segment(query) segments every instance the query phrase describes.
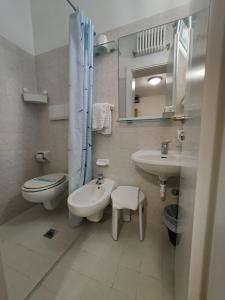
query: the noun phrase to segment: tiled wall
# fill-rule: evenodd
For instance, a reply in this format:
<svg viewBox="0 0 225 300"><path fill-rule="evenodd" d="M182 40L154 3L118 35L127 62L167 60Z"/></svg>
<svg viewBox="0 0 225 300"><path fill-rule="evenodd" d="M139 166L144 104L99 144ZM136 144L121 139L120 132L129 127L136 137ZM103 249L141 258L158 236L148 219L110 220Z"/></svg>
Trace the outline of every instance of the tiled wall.
<svg viewBox="0 0 225 300"><path fill-rule="evenodd" d="M47 90L49 95L49 107L55 104L68 104L68 47L66 46L61 48L36 56L36 60L37 82L39 90ZM41 114L41 124L42 138L41 143L43 149L50 150L50 162L45 165L44 168L45 173L58 172L67 172L67 143L68 137L67 128L68 122L63 120L57 121L49 121L49 110L43 107Z"/></svg>
<svg viewBox="0 0 225 300"><path fill-rule="evenodd" d="M124 124L117 122L118 114L118 52L109 55L95 58L94 63L94 102L108 102L115 105L115 109L113 112L113 132L112 136L102 136L97 134L93 134L93 159L94 177L98 173L103 172L105 176L112 178L119 184L125 184L136 185L143 189L148 199L148 220L157 223L162 221L161 215L163 206L171 201L176 201L168 192L168 201L164 204L159 198L159 190L158 181L156 177L149 175L135 168L130 159L130 154L140 149L160 149L161 142L168 139L172 140L171 148L176 149L177 144L176 137L176 129L180 128L181 124L174 123L171 121ZM39 90L48 89L50 100L50 104L60 104L67 103L68 99L68 48L67 46L40 55L36 57L36 63L38 83ZM67 171L67 121L49 121L47 109L43 109L41 121L43 134L42 139L43 147L51 151L51 162L45 166L45 172L50 172ZM148 27L175 20L188 14L187 8L185 7L132 24L107 33L109 40L116 39L125 35ZM95 162L97 158L110 158L110 166L106 169L102 170L95 166ZM176 181L168 183L170 187L177 185Z"/></svg>
<svg viewBox="0 0 225 300"><path fill-rule="evenodd" d="M162 217L163 207L171 202L176 202L176 198L171 195L170 188L178 185L177 180L173 179L168 182L169 189L168 189L166 202L161 201L159 195L159 187L157 178L140 170L135 167L130 158L132 153L141 149L160 149L161 142L165 140L172 140L171 149L177 150L178 143L176 139L176 130L180 128L182 124L169 121L141 122L130 124L118 122L118 52L109 55L95 58L94 89L94 102L109 102L115 105L115 109L113 113L113 133L111 137L102 136L94 133L94 176L103 170L95 166L95 162L97 158L110 158L110 167L102 172L106 175L115 180L118 184L139 186L145 192L147 199L147 221L162 224ZM182 7L147 19L141 22L137 22L106 33L109 40L118 40L118 38L150 27L170 22L188 15L188 7Z"/></svg>
<svg viewBox="0 0 225 300"><path fill-rule="evenodd" d="M108 102L115 105L113 113L113 132L111 136L105 136L95 133L93 136L93 155L94 177L98 173L102 173L106 176L113 179L120 185L130 185L139 186L145 193L148 199L148 220L159 224L162 220L161 216L163 206L169 202L163 203L159 197L159 187L157 178L140 170L135 167L130 158L132 153L141 149L160 149L161 142L165 140L172 140L171 148L176 148L177 144L176 137L176 130L181 126L170 121L141 122L130 124L118 122L118 62L117 53L96 58L94 68L94 102ZM110 165L107 169L102 169L94 165L98 158L106 158L110 159ZM171 199L173 202L177 199Z"/></svg>
<svg viewBox="0 0 225 300"><path fill-rule="evenodd" d="M30 178L39 175L41 171L38 164L33 160L33 155L37 148L40 139L39 116L39 107L34 105L23 102L21 96L23 87L29 88L32 91L36 91L35 64L33 56L20 49L8 41L4 38L0 37L0 224L31 206L29 203L22 199L21 192L21 185Z"/></svg>
<svg viewBox="0 0 225 300"><path fill-rule="evenodd" d="M0 107L0 163L1 167L0 180L1 199L0 204L0 224L27 208L30 204L22 199L20 188L25 180L44 173L53 172L67 172L67 121L49 121L49 115L48 106L40 106L24 103L21 98L22 87L28 87L31 91L36 89L40 91L47 90L49 94L50 105L68 103L68 50L67 46L33 57L4 39L0 37ZM122 124L117 122L118 114L118 52L103 57L95 58L94 87L94 102L106 101L116 105L113 114L113 135L107 138L94 133L93 140L94 151L93 156L94 176L101 171L95 167L95 159L100 158L110 158L110 167L104 170L105 176L115 179L118 184L131 184L140 186L148 196L149 210L149 220L159 222L163 205L158 196L158 189L157 178L146 174L136 169L130 160L130 154L139 149L144 148L159 149L161 141L165 139L173 140L172 147L176 148L176 129L180 126L171 122L154 122L130 124ZM107 33L109 38L116 40L120 37L148 27L172 21L188 14L187 8L183 7L121 28ZM48 164L41 166L34 161L33 154L38 150L51 150L51 158Z"/></svg>

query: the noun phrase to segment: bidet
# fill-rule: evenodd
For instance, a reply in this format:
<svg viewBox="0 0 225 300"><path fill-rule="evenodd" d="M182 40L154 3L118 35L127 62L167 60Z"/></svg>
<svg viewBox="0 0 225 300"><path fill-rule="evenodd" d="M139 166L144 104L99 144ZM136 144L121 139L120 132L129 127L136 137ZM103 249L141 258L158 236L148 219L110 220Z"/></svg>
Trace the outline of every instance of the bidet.
<svg viewBox="0 0 225 300"><path fill-rule="evenodd" d="M89 183L74 191L68 198L68 207L71 214L77 216L82 217L86 217L90 221L94 222L98 222L102 219L104 210L109 203L111 194L114 189L116 185L114 181L105 177L104 181L100 185L98 179L94 179ZM101 180L103 179L101 176Z"/></svg>

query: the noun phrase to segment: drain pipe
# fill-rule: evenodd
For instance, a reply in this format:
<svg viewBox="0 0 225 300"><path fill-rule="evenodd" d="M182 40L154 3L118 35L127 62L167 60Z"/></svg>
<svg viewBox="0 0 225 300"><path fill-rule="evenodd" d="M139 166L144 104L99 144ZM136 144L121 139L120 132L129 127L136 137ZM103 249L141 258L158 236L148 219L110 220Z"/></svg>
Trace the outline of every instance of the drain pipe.
<svg viewBox="0 0 225 300"><path fill-rule="evenodd" d="M160 187L160 197L162 201L165 201L166 193L166 180L164 179L160 179L159 183Z"/></svg>

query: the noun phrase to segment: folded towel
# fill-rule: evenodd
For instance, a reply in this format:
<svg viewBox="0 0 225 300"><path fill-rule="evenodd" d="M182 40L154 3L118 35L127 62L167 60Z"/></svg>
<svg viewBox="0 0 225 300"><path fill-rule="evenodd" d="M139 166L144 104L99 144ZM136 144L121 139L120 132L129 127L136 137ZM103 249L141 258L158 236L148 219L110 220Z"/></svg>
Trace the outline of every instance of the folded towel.
<svg viewBox="0 0 225 300"><path fill-rule="evenodd" d="M93 116L92 127L93 131L96 131L102 134L107 135L112 133L112 124L111 105L108 103L97 103L93 105Z"/></svg>
<svg viewBox="0 0 225 300"><path fill-rule="evenodd" d="M138 206L139 198L139 189L138 187L128 186L119 186L116 190L112 192L111 196L113 204L113 208L118 209L127 209L136 210Z"/></svg>
<svg viewBox="0 0 225 300"><path fill-rule="evenodd" d="M106 115L107 104L105 103L97 103L93 105L93 113L92 128L94 131L98 131L103 129L104 128L104 124Z"/></svg>
<svg viewBox="0 0 225 300"><path fill-rule="evenodd" d="M112 132L112 115L111 106L109 103L106 107L106 113L105 117L103 131L102 129L101 134L106 135L110 135Z"/></svg>

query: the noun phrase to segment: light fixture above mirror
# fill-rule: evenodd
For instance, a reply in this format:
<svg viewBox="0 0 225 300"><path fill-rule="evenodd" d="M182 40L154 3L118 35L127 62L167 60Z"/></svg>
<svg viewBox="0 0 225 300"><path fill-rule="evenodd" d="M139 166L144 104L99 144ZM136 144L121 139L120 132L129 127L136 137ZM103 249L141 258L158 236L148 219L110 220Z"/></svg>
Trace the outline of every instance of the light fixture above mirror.
<svg viewBox="0 0 225 300"><path fill-rule="evenodd" d="M162 77L160 76L154 76L149 78L147 79L149 80L147 80L150 85L152 86L156 86L160 84L162 80Z"/></svg>

